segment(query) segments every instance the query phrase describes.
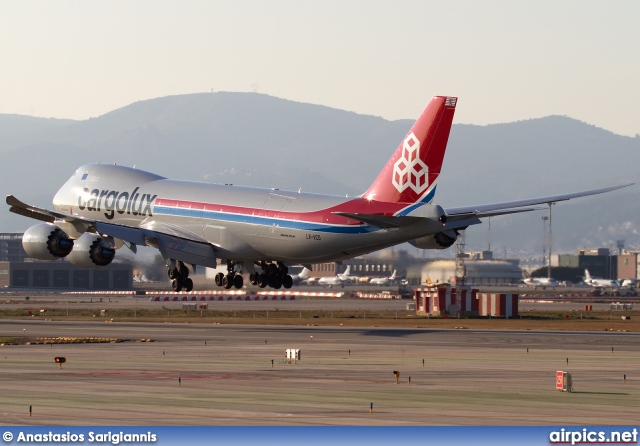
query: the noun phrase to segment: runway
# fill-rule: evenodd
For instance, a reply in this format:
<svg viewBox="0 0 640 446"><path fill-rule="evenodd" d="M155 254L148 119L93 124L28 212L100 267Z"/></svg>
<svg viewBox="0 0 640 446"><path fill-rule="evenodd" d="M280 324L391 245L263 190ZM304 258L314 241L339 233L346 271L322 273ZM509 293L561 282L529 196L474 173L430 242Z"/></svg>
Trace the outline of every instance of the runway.
<svg viewBox="0 0 640 446"><path fill-rule="evenodd" d="M112 337L128 341L108 344L25 345L0 347L3 374L0 383L0 424L111 425L462 425L635 424L640 417L640 335L632 333L591 332L581 333L318 327L82 322L2 321L2 336L32 336ZM575 393L555 391L555 372L561 370L572 372ZM285 363L284 356L287 348L301 349L301 359L295 363ZM60 369L53 359L62 355L67 361ZM30 404L33 408L33 417L27 415ZM398 385L393 371L400 371ZM150 338L156 342L138 342Z"/></svg>

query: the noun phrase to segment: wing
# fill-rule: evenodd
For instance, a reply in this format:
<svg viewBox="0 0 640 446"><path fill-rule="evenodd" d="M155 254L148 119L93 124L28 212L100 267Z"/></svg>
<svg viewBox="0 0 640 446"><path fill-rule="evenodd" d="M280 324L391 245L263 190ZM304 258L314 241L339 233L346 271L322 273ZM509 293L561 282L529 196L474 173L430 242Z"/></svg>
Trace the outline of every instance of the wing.
<svg viewBox="0 0 640 446"><path fill-rule="evenodd" d="M460 207L445 209L447 216L447 225L462 221L470 221L481 218L486 217L545 209L544 207L536 207L537 205L550 204L575 198L605 193L633 185L633 183L623 185L566 194L496 203L480 205ZM481 222L478 219L477 223Z"/></svg>
<svg viewBox="0 0 640 446"><path fill-rule="evenodd" d="M12 195L7 195L6 202L10 207L10 212L38 220L52 223L57 219L69 222L76 221L84 221L89 223L92 221L80 217L48 210L29 205L21 201Z"/></svg>
<svg viewBox="0 0 640 446"><path fill-rule="evenodd" d="M92 232L123 240L134 252L137 245L154 247L159 249L165 259L173 259L194 265L199 265L212 268L216 268L216 252L214 246L202 238L190 232L174 226L155 222L150 223L144 227L132 227L97 221L73 215L40 208L26 204L12 195L7 195L6 200L11 212L38 220L53 223L57 221L69 223L79 232Z"/></svg>

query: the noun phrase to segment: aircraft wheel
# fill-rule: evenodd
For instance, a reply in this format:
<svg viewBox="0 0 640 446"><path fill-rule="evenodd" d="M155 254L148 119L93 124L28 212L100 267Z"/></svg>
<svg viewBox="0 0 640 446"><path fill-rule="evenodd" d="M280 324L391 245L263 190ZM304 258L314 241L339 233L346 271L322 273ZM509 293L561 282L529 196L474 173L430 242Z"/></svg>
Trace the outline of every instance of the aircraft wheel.
<svg viewBox="0 0 640 446"><path fill-rule="evenodd" d="M270 286L271 287L275 289L280 289L282 286L282 279L281 277L276 275L277 276L272 276L269 284Z"/></svg>
<svg viewBox="0 0 640 446"><path fill-rule="evenodd" d="M286 275L283 277L282 284L285 289L289 289L291 288L293 284L293 280L291 276L290 275Z"/></svg>
<svg viewBox="0 0 640 446"><path fill-rule="evenodd" d="M187 277L184 281L183 286L185 291L189 292L193 290L193 283L192 279L188 278Z"/></svg>
<svg viewBox="0 0 640 446"><path fill-rule="evenodd" d="M217 273L215 277L215 284L218 286L223 286L223 278L225 277L223 273Z"/></svg>
<svg viewBox="0 0 640 446"><path fill-rule="evenodd" d="M168 271L168 275L169 279L175 279L179 277L179 273L177 269L175 268L169 268Z"/></svg>
<svg viewBox="0 0 640 446"><path fill-rule="evenodd" d="M181 280L177 278L174 278L172 281L172 287L173 291L178 292L179 292L183 289L182 288L183 285Z"/></svg>
<svg viewBox="0 0 640 446"><path fill-rule="evenodd" d="M277 274L278 273L278 269L277 265L271 263L267 265L267 268L265 272L268 276L273 276Z"/></svg>
<svg viewBox="0 0 640 446"><path fill-rule="evenodd" d="M281 276L286 276L288 273L288 268L287 266L283 264L279 264L278 267L278 271Z"/></svg>
<svg viewBox="0 0 640 446"><path fill-rule="evenodd" d="M180 263L179 270L179 277L183 279L185 279L189 277L189 271L188 267L183 264L184 263Z"/></svg>
<svg viewBox="0 0 640 446"><path fill-rule="evenodd" d="M260 288L265 288L268 284L267 276L264 274L259 274L258 277L258 281L257 283Z"/></svg>
<svg viewBox="0 0 640 446"><path fill-rule="evenodd" d="M229 275L225 275L223 278L222 283L224 288L228 290L233 286L233 277Z"/></svg>
<svg viewBox="0 0 640 446"><path fill-rule="evenodd" d="M251 273L249 277L250 284L255 286L256 285L258 284L258 274L254 273Z"/></svg>
<svg viewBox="0 0 640 446"><path fill-rule="evenodd" d="M233 286L237 289L241 289L243 286L243 276L240 274L238 274L233 277Z"/></svg>

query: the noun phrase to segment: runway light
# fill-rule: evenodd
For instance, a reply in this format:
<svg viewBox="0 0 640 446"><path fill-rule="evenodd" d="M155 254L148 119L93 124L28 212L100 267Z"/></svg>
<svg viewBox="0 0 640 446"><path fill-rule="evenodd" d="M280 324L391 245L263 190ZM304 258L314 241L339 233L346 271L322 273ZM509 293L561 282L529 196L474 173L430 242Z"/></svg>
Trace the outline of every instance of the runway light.
<svg viewBox="0 0 640 446"><path fill-rule="evenodd" d="M66 362L66 358L64 357L55 357L55 363L58 363L60 367L61 368L62 368L62 364Z"/></svg>

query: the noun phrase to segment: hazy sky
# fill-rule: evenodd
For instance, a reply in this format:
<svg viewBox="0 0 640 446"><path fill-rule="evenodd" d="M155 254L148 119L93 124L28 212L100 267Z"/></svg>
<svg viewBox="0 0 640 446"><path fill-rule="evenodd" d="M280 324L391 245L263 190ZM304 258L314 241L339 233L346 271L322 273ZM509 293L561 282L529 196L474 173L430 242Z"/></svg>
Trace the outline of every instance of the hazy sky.
<svg viewBox="0 0 640 446"><path fill-rule="evenodd" d="M97 116L139 100L177 94L217 91L255 91L291 100L313 103L391 119L416 118L432 95L454 95L460 98L455 122L481 124L507 122L555 114L567 115L626 136L640 133L640 5L639 1L546 1L370 1L263 1L63 1L0 0L0 113L79 119Z"/></svg>

